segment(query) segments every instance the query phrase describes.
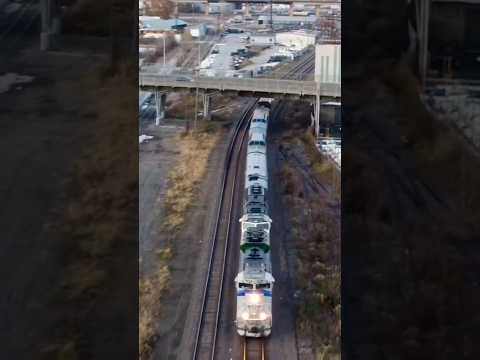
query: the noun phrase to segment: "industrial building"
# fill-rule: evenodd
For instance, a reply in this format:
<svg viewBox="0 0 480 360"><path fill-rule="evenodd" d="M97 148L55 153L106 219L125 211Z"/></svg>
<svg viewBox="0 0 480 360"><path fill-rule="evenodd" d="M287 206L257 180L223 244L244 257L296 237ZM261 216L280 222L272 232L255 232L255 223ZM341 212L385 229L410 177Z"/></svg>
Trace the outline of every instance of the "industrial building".
<svg viewBox="0 0 480 360"><path fill-rule="evenodd" d="M315 81L319 82L321 87L321 83L334 83L341 84L341 45L337 42L331 42L329 43L317 44L315 48L315 74L314 72Z"/></svg>
<svg viewBox="0 0 480 360"><path fill-rule="evenodd" d="M468 79L478 79L478 71L480 51L480 24L478 20L480 16L480 0L411 0L410 5L410 30L411 52L416 59L416 64L421 80L425 84L426 79L432 77Z"/></svg>
<svg viewBox="0 0 480 360"><path fill-rule="evenodd" d="M292 48L296 50L302 50L309 46L314 45L316 42L317 36L317 32L302 30L287 32L276 33L276 43Z"/></svg>
<svg viewBox="0 0 480 360"><path fill-rule="evenodd" d="M254 34L256 35L251 35L249 39L250 44L255 45L271 45L275 43L275 35L267 34Z"/></svg>
<svg viewBox="0 0 480 360"><path fill-rule="evenodd" d="M272 16L273 23L276 25L285 26L302 26L309 25L313 26L317 20L317 17L313 15L305 16L280 16ZM263 15L258 17L258 24L261 25L269 26L270 22L270 16Z"/></svg>
<svg viewBox="0 0 480 360"><path fill-rule="evenodd" d="M139 21L139 28L141 34L147 33L160 33L168 31L181 30L185 29L189 24L179 19L162 19L157 16L140 16Z"/></svg>
<svg viewBox="0 0 480 360"><path fill-rule="evenodd" d="M452 77L471 78L477 74L480 66L479 55L480 57L480 0L448 1L437 1L432 1L430 16L430 42L429 46L431 75L437 76Z"/></svg>
<svg viewBox="0 0 480 360"><path fill-rule="evenodd" d="M191 36L198 39L203 39L207 32L207 26L204 24L199 24L189 28Z"/></svg>

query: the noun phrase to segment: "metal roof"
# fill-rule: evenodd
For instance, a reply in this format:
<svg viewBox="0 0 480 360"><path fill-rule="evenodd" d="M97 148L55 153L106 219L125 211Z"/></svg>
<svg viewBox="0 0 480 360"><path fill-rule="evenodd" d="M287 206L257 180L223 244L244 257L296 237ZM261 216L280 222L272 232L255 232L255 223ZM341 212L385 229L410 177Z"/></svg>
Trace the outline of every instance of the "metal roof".
<svg viewBox="0 0 480 360"><path fill-rule="evenodd" d="M162 31L166 31L174 29L177 27L184 27L188 25L188 23L182 20L178 19L161 19L160 17L152 16L140 16L139 23L140 21L141 26L140 26L142 30Z"/></svg>

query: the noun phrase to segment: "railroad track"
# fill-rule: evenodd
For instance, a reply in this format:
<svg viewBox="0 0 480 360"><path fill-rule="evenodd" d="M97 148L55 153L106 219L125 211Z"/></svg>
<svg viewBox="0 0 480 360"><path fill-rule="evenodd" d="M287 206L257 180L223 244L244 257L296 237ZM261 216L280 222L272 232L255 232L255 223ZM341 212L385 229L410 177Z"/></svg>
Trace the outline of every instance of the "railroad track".
<svg viewBox="0 0 480 360"><path fill-rule="evenodd" d="M230 143L227 152L222 180L220 199L216 217L209 262L202 300L202 307L199 319L199 325L197 330L193 355L193 360L213 360L215 356L215 349L221 304L222 300L223 284L230 233L230 226L236 185L242 145L247 134L249 119L257 101L255 100L250 103L245 110L241 118L237 123ZM218 240L222 234L220 232L220 227L225 227L223 234L226 237L224 242ZM226 217L222 216L227 213Z"/></svg>
<svg viewBox="0 0 480 360"><path fill-rule="evenodd" d="M312 51L305 55L298 63L296 63L283 74L282 79L295 79L297 76L302 78L306 75L313 73L315 65L315 53Z"/></svg>
<svg viewBox="0 0 480 360"><path fill-rule="evenodd" d="M242 360L266 360L265 343L264 339L258 338L259 339L254 338L250 338L244 337L243 348L243 355Z"/></svg>
<svg viewBox="0 0 480 360"><path fill-rule="evenodd" d="M257 103L258 97L246 107L240 120L236 125L231 141L228 148L223 173L219 205L217 210L209 262L202 300L202 306L195 341L193 356L193 360L214 360L218 327L222 300L223 284L229 240L231 219L240 155L245 136L248 134L248 126L252 111ZM257 359L266 360L264 339L250 339L244 338L243 359L253 360ZM303 74L311 70L314 53L307 56L300 62L292 67L282 78L287 78L299 73ZM226 227L224 242L219 241L221 224ZM221 219L223 214L227 214L226 218Z"/></svg>

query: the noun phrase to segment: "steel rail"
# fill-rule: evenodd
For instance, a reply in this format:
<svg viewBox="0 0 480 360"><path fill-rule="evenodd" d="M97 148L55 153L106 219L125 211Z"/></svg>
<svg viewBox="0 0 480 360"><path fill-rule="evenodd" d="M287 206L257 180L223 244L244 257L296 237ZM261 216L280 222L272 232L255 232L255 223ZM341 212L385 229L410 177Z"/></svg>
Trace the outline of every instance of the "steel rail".
<svg viewBox="0 0 480 360"><path fill-rule="evenodd" d="M228 176L230 172L230 167L233 157L236 143L242 127L245 127L242 139L244 138L250 113L256 104L256 101L248 105L241 118L237 123L231 140L228 148L223 171L220 199L218 204L214 228L214 232L212 238L212 244L209 257L209 263L207 271L207 276L202 297L202 303L196 335L193 356L193 360L198 359L201 335L205 325L205 310L207 306L207 296L210 284L214 261L220 222L227 184ZM215 320L213 337L211 347L211 358L213 358L215 351L215 345L222 294L223 284L223 279L225 267L225 261L228 245L228 232L222 261L221 278L221 286L218 298L217 309ZM235 192L236 178L235 172L232 190L232 195L229 212L227 232L229 229L232 205L233 205L233 196Z"/></svg>
<svg viewBox="0 0 480 360"><path fill-rule="evenodd" d="M212 273L220 222L230 168L238 138L241 133L241 136L236 166L234 170L234 175L228 211L225 248L223 252L220 273L220 283L217 303L216 305L215 322L213 328L213 335L210 350L210 359L213 360L215 356L217 333L220 313L223 297L224 278L226 261L229 247L230 227L238 170L240 166L240 155L242 151L244 141L248 128L248 119L259 98L256 98L255 101L248 105L241 118L237 123L231 140L228 148L223 171L220 199L218 204L210 253L206 279L202 299L202 304L199 324L197 328L193 356L193 360L198 360L201 343L201 335L205 325L205 310L207 306L207 297ZM308 56L305 60L296 65L285 74L282 78L286 78L310 64L314 54ZM261 359L265 360L265 351L263 341L261 347ZM245 339L244 348L244 356L246 356L246 345L247 341Z"/></svg>
<svg viewBox="0 0 480 360"><path fill-rule="evenodd" d="M243 346L243 355L242 359L245 360L266 360L265 345L265 344L264 340L260 338L250 339L250 342L247 337L244 337ZM249 346L249 342L250 344L255 343L256 347Z"/></svg>

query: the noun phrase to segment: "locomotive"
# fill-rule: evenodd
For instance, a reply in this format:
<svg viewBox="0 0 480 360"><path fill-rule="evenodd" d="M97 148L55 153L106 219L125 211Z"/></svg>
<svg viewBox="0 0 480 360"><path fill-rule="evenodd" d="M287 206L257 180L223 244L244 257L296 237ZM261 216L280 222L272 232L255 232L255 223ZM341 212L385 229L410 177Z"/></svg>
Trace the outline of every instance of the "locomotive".
<svg viewBox="0 0 480 360"><path fill-rule="evenodd" d="M272 323L272 296L274 280L272 273L270 254L271 247L270 240L271 219L269 215L267 200L268 186L267 155L267 140L268 120L271 108L272 99L263 98L258 101L250 122L248 138L243 205L243 215L240 219L241 229L239 271L235 279L237 298L236 321L236 328L239 335L249 337L265 337L271 335Z"/></svg>

